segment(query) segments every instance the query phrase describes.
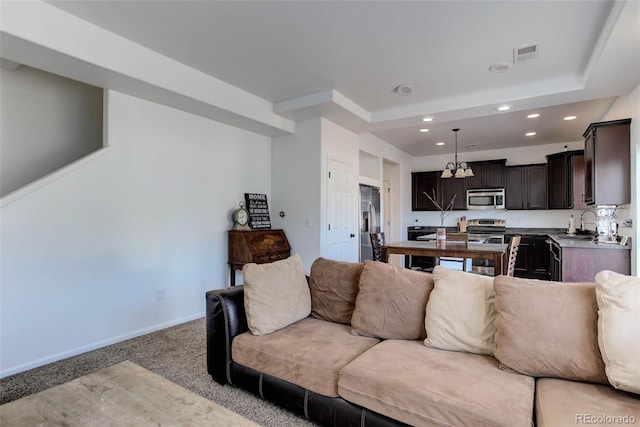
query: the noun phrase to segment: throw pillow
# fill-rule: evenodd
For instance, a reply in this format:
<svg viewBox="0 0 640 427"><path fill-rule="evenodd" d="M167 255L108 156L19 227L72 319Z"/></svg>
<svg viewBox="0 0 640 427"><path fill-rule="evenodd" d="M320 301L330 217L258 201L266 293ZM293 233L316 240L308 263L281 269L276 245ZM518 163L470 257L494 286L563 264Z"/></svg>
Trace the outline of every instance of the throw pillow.
<svg viewBox="0 0 640 427"><path fill-rule="evenodd" d="M310 270L309 284L311 295L311 313L313 317L320 319L343 324L349 324L354 310L360 277L364 264L336 261L322 258L318 258L313 263Z"/></svg>
<svg viewBox="0 0 640 427"><path fill-rule="evenodd" d="M604 367L597 342L597 309L595 295L595 285L591 283L574 283L556 282L499 276L494 281L496 295L495 304L497 309L495 340L496 345L495 356L501 364L501 368L536 377L550 377L589 382L608 383L604 373Z"/></svg>
<svg viewBox="0 0 640 427"><path fill-rule="evenodd" d="M596 285L595 289L598 308L598 342L605 366L606 375L611 385L618 389L640 394L640 278L624 275L610 271L601 271L595 277Z"/></svg>
<svg viewBox="0 0 640 427"><path fill-rule="evenodd" d="M309 288L306 279L302 261L300 256L296 254L286 259L266 264L260 264L248 263L243 268L244 290L244 302L249 330L254 335L264 335L274 332L308 316L311 310L311 301Z"/></svg>
<svg viewBox="0 0 640 427"><path fill-rule="evenodd" d="M366 261L360 277L359 289L351 322L352 334L385 339L423 339L426 335L424 324L425 307L430 293L433 288L433 279L431 274L398 267L385 263L374 261Z"/></svg>
<svg viewBox="0 0 640 427"><path fill-rule="evenodd" d="M424 344L438 349L492 355L494 348L493 340L495 311L493 302L494 298L493 277L484 276L461 271L453 270L440 266L435 266L433 273L435 285L426 307L425 326L427 334Z"/></svg>

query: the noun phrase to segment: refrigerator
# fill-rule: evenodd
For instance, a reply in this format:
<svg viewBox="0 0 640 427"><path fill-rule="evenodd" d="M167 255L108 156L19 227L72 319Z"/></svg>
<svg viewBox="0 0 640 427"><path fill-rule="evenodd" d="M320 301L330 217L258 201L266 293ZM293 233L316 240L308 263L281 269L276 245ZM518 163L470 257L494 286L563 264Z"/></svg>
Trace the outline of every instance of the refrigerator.
<svg viewBox="0 0 640 427"><path fill-rule="evenodd" d="M370 233L377 233L381 231L380 200L380 188L364 185L360 185L360 262L372 259L372 250L370 237Z"/></svg>

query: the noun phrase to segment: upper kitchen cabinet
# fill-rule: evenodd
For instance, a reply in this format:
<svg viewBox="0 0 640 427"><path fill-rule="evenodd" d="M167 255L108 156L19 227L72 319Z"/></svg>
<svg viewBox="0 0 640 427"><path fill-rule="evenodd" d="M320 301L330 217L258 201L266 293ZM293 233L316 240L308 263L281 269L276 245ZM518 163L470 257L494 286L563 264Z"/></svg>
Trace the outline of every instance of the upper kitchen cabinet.
<svg viewBox="0 0 640 427"><path fill-rule="evenodd" d="M506 162L505 158L500 160L493 160L469 163L474 173L473 177L465 178L467 189L478 189L505 188L505 166Z"/></svg>
<svg viewBox="0 0 640 427"><path fill-rule="evenodd" d="M435 192L436 198L440 198L439 179L440 172L436 171L437 172L412 172L412 211L435 211L437 209L425 195L425 192L432 197Z"/></svg>
<svg viewBox="0 0 640 427"><path fill-rule="evenodd" d="M592 123L583 135L585 139L585 200L588 205L607 205L626 204L630 203L630 127L631 119L625 119L605 122Z"/></svg>
<svg viewBox="0 0 640 427"><path fill-rule="evenodd" d="M587 205L584 201L584 150L575 150L554 154L547 156L548 196L548 209L586 209Z"/></svg>
<svg viewBox="0 0 640 427"><path fill-rule="evenodd" d="M511 166L506 168L506 185L505 189L506 193L506 201L505 205L506 209L521 210L547 209L547 169L546 164L533 164L531 165Z"/></svg>
<svg viewBox="0 0 640 427"><path fill-rule="evenodd" d="M466 192L467 186L465 181L470 178L455 178L440 178L440 184L441 198L444 208L455 198L452 209L455 210L466 210Z"/></svg>

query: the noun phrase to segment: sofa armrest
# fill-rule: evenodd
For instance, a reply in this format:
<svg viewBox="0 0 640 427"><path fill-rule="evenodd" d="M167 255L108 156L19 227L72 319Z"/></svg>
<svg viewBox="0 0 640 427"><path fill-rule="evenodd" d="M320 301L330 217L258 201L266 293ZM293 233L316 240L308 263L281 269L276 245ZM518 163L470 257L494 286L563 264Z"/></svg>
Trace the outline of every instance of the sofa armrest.
<svg viewBox="0 0 640 427"><path fill-rule="evenodd" d="M234 337L248 331L248 328L244 305L244 290L242 285L219 290L207 291L206 296L206 322L207 370L214 380L221 384L230 383L231 346Z"/></svg>

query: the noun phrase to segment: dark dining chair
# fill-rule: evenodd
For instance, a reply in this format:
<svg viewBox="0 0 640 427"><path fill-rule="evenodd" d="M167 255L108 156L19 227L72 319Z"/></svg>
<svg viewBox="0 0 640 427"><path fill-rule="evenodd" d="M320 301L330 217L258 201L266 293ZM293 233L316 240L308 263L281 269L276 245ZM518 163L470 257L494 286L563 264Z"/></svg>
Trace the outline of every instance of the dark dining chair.
<svg viewBox="0 0 640 427"><path fill-rule="evenodd" d="M512 237L509 245L509 247L507 266L507 271L506 275L512 277L514 276L516 259L519 246L521 239L521 235L517 235Z"/></svg>
<svg viewBox="0 0 640 427"><path fill-rule="evenodd" d="M372 250L372 259L375 261L381 261L381 247L385 245L385 239L384 232L380 232L378 233L370 233L370 237Z"/></svg>

